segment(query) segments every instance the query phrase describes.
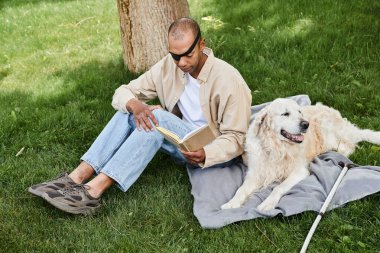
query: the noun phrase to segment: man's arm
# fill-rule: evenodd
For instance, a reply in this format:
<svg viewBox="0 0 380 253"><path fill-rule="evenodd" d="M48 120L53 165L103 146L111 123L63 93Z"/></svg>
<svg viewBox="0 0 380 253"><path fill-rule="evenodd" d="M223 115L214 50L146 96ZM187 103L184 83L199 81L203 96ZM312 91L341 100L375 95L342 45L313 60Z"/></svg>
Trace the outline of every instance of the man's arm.
<svg viewBox="0 0 380 253"><path fill-rule="evenodd" d="M127 103L132 99L136 99L142 102L146 102L151 100L157 97L156 86L159 81L160 83L162 62L161 60L160 62L156 63L152 68L140 76L136 79L131 81L128 85L122 85L116 89L113 96L112 105L115 109L120 111L124 113L128 113L130 112L127 107Z"/></svg>
<svg viewBox="0 0 380 253"><path fill-rule="evenodd" d="M234 80L231 77L229 81L230 84L228 88L223 90L225 98L223 103L219 104L219 110L223 111L220 119L219 130L221 134L212 142L204 147L205 155L205 162L199 164L203 167L210 167L210 166L228 161L240 155L244 152L244 146L245 136L248 129L251 112L251 93L248 87L242 78L239 80Z"/></svg>
<svg viewBox="0 0 380 253"><path fill-rule="evenodd" d="M181 152L190 163L199 165L203 168L228 161L243 153L244 149L245 134L248 128L251 112L251 96L250 91L245 83L233 88L233 92L229 94L225 104L224 104L219 107L224 108L220 129L221 135L217 137L214 141L203 148L196 151L188 152L181 150Z"/></svg>

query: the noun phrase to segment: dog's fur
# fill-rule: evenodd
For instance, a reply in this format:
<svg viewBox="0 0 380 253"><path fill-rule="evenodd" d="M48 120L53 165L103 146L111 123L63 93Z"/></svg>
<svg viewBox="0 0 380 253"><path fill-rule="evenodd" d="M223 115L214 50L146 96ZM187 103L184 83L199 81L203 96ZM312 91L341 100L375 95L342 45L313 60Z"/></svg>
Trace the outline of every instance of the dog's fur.
<svg viewBox="0 0 380 253"><path fill-rule="evenodd" d="M245 148L248 161L248 170L244 182L232 199L221 207L222 209L235 208L241 207L250 195L276 181L281 182L273 190L270 196L259 205L258 209L262 211L273 209L284 194L300 181L306 178L309 174L308 165L315 156L327 151L334 150L346 156L350 155L354 150L358 142L366 141L380 145L380 132L359 129L342 117L338 111L321 104L310 106L300 107L294 100L281 98L275 100L269 105L260 111L248 129Z"/></svg>

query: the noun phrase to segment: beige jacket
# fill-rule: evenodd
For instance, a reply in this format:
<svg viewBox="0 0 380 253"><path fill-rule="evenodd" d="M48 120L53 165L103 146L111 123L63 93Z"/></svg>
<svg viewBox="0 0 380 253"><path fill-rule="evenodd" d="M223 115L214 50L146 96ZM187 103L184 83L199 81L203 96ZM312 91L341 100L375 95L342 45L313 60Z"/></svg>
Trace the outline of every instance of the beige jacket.
<svg viewBox="0 0 380 253"><path fill-rule="evenodd" d="M202 167L208 167L220 163L228 161L242 154L244 150L243 146L250 119L251 94L250 90L239 72L229 64L215 57L211 49L205 47L204 52L208 57L197 79L200 84L200 98L202 110L212 130L218 137L211 143L205 146L206 159ZM162 107L170 112L176 113L178 109L177 103L186 85L186 78L185 73L178 68L169 54L148 71L127 85L121 85L115 92L113 97L112 106L117 110L128 113L126 106L130 99L136 98L143 102L149 101L158 97Z"/></svg>

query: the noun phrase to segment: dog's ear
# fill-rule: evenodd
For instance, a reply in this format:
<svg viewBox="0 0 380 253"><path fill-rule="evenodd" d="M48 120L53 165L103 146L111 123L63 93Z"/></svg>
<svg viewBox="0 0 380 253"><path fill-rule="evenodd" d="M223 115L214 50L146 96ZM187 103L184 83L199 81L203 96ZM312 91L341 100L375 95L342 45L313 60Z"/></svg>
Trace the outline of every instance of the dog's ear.
<svg viewBox="0 0 380 253"><path fill-rule="evenodd" d="M267 113L268 109L267 108L263 108L263 109L259 111L257 115L255 117L250 128L250 133L254 135L255 137L259 133L261 128L265 125L264 123L267 117L268 111Z"/></svg>

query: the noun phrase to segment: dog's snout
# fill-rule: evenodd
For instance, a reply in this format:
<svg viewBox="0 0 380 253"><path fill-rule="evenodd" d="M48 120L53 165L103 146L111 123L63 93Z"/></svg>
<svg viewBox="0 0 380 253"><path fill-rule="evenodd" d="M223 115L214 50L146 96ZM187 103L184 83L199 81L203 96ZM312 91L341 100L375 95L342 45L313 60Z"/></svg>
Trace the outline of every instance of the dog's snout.
<svg viewBox="0 0 380 253"><path fill-rule="evenodd" d="M300 123L300 126L302 130L307 130L309 126L309 122L304 120L303 119Z"/></svg>

